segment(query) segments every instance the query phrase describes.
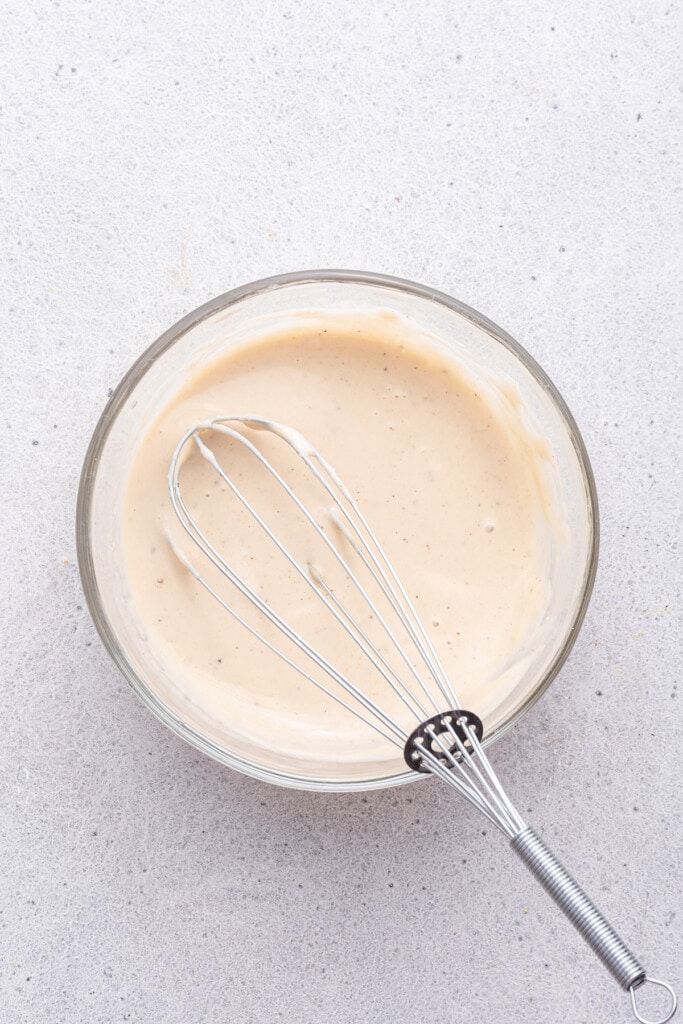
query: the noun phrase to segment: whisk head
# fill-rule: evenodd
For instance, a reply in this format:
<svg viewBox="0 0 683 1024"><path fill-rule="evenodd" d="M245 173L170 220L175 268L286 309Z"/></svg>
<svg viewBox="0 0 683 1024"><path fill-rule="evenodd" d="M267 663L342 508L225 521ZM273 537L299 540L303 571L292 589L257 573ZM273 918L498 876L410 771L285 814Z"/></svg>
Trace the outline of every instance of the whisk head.
<svg viewBox="0 0 683 1024"><path fill-rule="evenodd" d="M455 788L511 838L524 826L496 779L482 747L483 727L478 717L462 707L435 646L384 549L353 496L332 467L302 435L291 428L256 416L216 417L197 423L180 439L169 469L169 489L173 509L192 544L189 555L169 538L177 557L194 577L242 626L306 680L401 750L410 769L438 776ZM252 570L248 560L221 548L201 524L192 499L185 497L182 485L183 468L192 454L204 459L256 531L257 551L269 547L287 565L287 570L325 606L336 640L329 644L329 636L306 637ZM353 678L335 659L340 638L364 657L362 678ZM195 562L197 549L203 555L201 570ZM254 494L254 480L261 481Z"/></svg>

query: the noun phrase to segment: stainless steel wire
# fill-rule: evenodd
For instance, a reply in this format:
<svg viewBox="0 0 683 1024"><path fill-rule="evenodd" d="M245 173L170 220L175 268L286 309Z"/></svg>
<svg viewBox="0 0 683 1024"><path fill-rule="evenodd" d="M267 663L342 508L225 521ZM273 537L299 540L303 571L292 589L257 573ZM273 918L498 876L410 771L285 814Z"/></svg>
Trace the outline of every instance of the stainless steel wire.
<svg viewBox="0 0 683 1024"><path fill-rule="evenodd" d="M404 753L409 764L436 777L467 800L511 842L512 847L631 998L634 1015L641 1024L666 1024L676 1012L676 997L670 986L651 978L601 914L532 829L528 827L505 792L492 767L468 712L464 712L432 641L393 566L355 500L331 466L302 435L288 427L257 416L212 417L193 426L178 442L169 470L169 492L174 511L193 547L290 643L306 655L311 668L305 668L252 623L213 584L169 534L169 542L186 569L241 625L300 675ZM409 717L410 727L382 704L370 698L342 669L298 632L237 570L206 534L184 500L181 484L182 467L191 451L203 457L303 583L319 597L339 627L361 651ZM361 625L350 606L313 563L301 563L217 458L211 446L211 436L226 438L243 449L276 482L340 568L347 583L375 623L393 657L389 656ZM261 430L279 438L295 452L332 504L325 509L325 522L309 508L249 436ZM647 982L666 990L671 1001L665 1015L652 1022L640 1015L634 993ZM421 735L414 739L413 725Z"/></svg>

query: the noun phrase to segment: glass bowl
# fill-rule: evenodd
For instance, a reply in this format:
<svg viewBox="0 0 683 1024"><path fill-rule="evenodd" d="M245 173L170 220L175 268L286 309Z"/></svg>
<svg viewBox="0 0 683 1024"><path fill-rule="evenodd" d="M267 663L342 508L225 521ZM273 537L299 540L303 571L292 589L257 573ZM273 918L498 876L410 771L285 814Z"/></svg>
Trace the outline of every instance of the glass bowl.
<svg viewBox="0 0 683 1024"><path fill-rule="evenodd" d="M83 466L77 504L77 550L83 588L93 620L111 657L143 702L178 735L222 763L261 780L302 789L326 791L364 790L400 784L422 777L406 768L388 772L375 765L325 765L273 757L267 749L243 751L171 695L159 667L151 656L127 602L122 539L122 495L138 439L169 397L183 386L189 370L240 343L252 326L265 318L274 324L305 308L354 315L390 309L437 339L470 366L476 366L516 385L533 427L549 441L554 459L558 499L564 512L568 550L554 564L550 602L539 641L518 684L504 696L487 721L487 744L511 727L546 690L569 654L585 614L596 572L598 548L598 513L595 486L587 452L571 413L545 372L522 347L487 318L445 294L411 282L370 273L328 270L280 275L237 288L203 305L165 332L130 368L112 395L95 429Z"/></svg>

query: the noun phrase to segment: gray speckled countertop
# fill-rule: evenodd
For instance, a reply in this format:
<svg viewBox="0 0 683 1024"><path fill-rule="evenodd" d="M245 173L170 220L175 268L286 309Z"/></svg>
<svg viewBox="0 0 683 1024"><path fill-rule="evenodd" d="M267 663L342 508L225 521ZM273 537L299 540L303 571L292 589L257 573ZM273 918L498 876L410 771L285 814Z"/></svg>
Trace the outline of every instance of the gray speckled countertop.
<svg viewBox="0 0 683 1024"><path fill-rule="evenodd" d="M0 1000L2 1024L267 1024L411 1024L416 1021L552 1024L618 1024L631 1018L627 1000L491 828L434 782L374 794L321 796L273 789L219 767L171 735L142 707L109 661L85 609L75 560L74 509L80 463L109 390L142 349L181 315L230 287L270 273L320 266L343 266L397 274L442 288L490 316L520 340L550 373L578 419L593 461L602 510L602 553L594 597L573 654L547 695L494 749L494 761L517 802L655 974L683 985L681 878L681 411L680 4L607 2L302 0L88 3L85 1L5 3L0 28L4 82L0 116L2 174L0 348L2 371L2 659Z"/></svg>

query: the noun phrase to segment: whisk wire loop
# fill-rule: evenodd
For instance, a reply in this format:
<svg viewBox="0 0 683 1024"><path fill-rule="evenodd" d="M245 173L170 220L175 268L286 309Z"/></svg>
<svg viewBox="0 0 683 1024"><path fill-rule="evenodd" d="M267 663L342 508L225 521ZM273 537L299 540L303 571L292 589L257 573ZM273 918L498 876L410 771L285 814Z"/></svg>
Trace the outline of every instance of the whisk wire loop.
<svg viewBox="0 0 683 1024"><path fill-rule="evenodd" d="M170 480L170 490L172 505L182 526L201 551L256 608L290 640L303 651L344 690L381 721L394 736L393 743L401 748L405 743L406 733L390 716L372 702L296 631L231 567L210 542L191 515L181 494L178 480L179 460L174 458ZM201 585L254 636L316 686L377 731L376 723L361 715L357 709L347 704L316 678L311 676L243 618L208 582L186 557L182 555L182 561ZM193 435L194 431L186 434L185 442Z"/></svg>
<svg viewBox="0 0 683 1024"><path fill-rule="evenodd" d="M372 644L347 612L340 616L340 602L333 602L330 590L311 566L302 566L287 548L221 465L201 435L209 429L243 445L280 485L346 573L347 578L367 604L396 652L436 711L438 706L434 696L387 621L385 615L342 553L284 478L246 435L226 424L236 422L262 429L277 428L271 431L288 442L333 501L347 525L342 532L385 595L403 628L409 633L431 676L443 694L457 701L450 684L444 687L445 673L414 607L372 530L333 468L295 432L256 418L216 418L196 425L185 433L178 445L171 464L169 483L174 510L189 535L217 568L277 626L331 675L367 709L365 698L346 677L342 682L337 672L319 663L310 645L291 630L283 617L277 614L242 579L238 585L237 575L208 539L181 499L179 481L181 457L187 443L194 440L200 453L260 526L304 582L320 596L346 632L372 662L408 710L420 719L428 717L429 713L417 696L387 664L379 649ZM394 733L405 739L409 735L394 723ZM377 711L378 716L388 724L383 712ZM371 543L380 555L372 552ZM278 654L279 648L268 646Z"/></svg>
<svg viewBox="0 0 683 1024"><path fill-rule="evenodd" d="M198 426L186 434L181 445L193 438L200 453L260 526L293 568L309 587L313 589L334 615L329 595L329 588L321 588L322 579L310 566L304 569L219 463L213 452L202 439L201 432L209 429L228 437L246 447L285 491L345 572L384 630L393 648L400 656L437 712L438 705L387 621L384 614L370 595L339 549L332 541L316 519L281 475L252 442L241 433L227 426L224 420L212 420ZM335 616L346 632L371 660L411 713L416 713L407 701L417 699L405 684L392 673L391 679L377 663L378 649L372 645L365 647L361 639L363 635L357 623L347 615L345 620ZM189 514L185 506L184 512L192 527L191 535L201 548L212 551L211 561L218 559L223 570L230 575L232 571ZM346 511L331 487L305 452L295 449L305 463L345 515ZM352 500L330 467L324 464L346 499ZM175 493L179 492L179 464L176 464L173 480ZM273 622L287 626L280 616L270 617ZM418 702L419 709L427 716L427 710ZM428 658L423 649L419 648L423 658ZM357 689L347 680L348 689ZM309 654L311 648L302 640ZM375 581L380 581L371 569ZM356 536L362 539L355 526ZM401 621L409 622L407 617Z"/></svg>

